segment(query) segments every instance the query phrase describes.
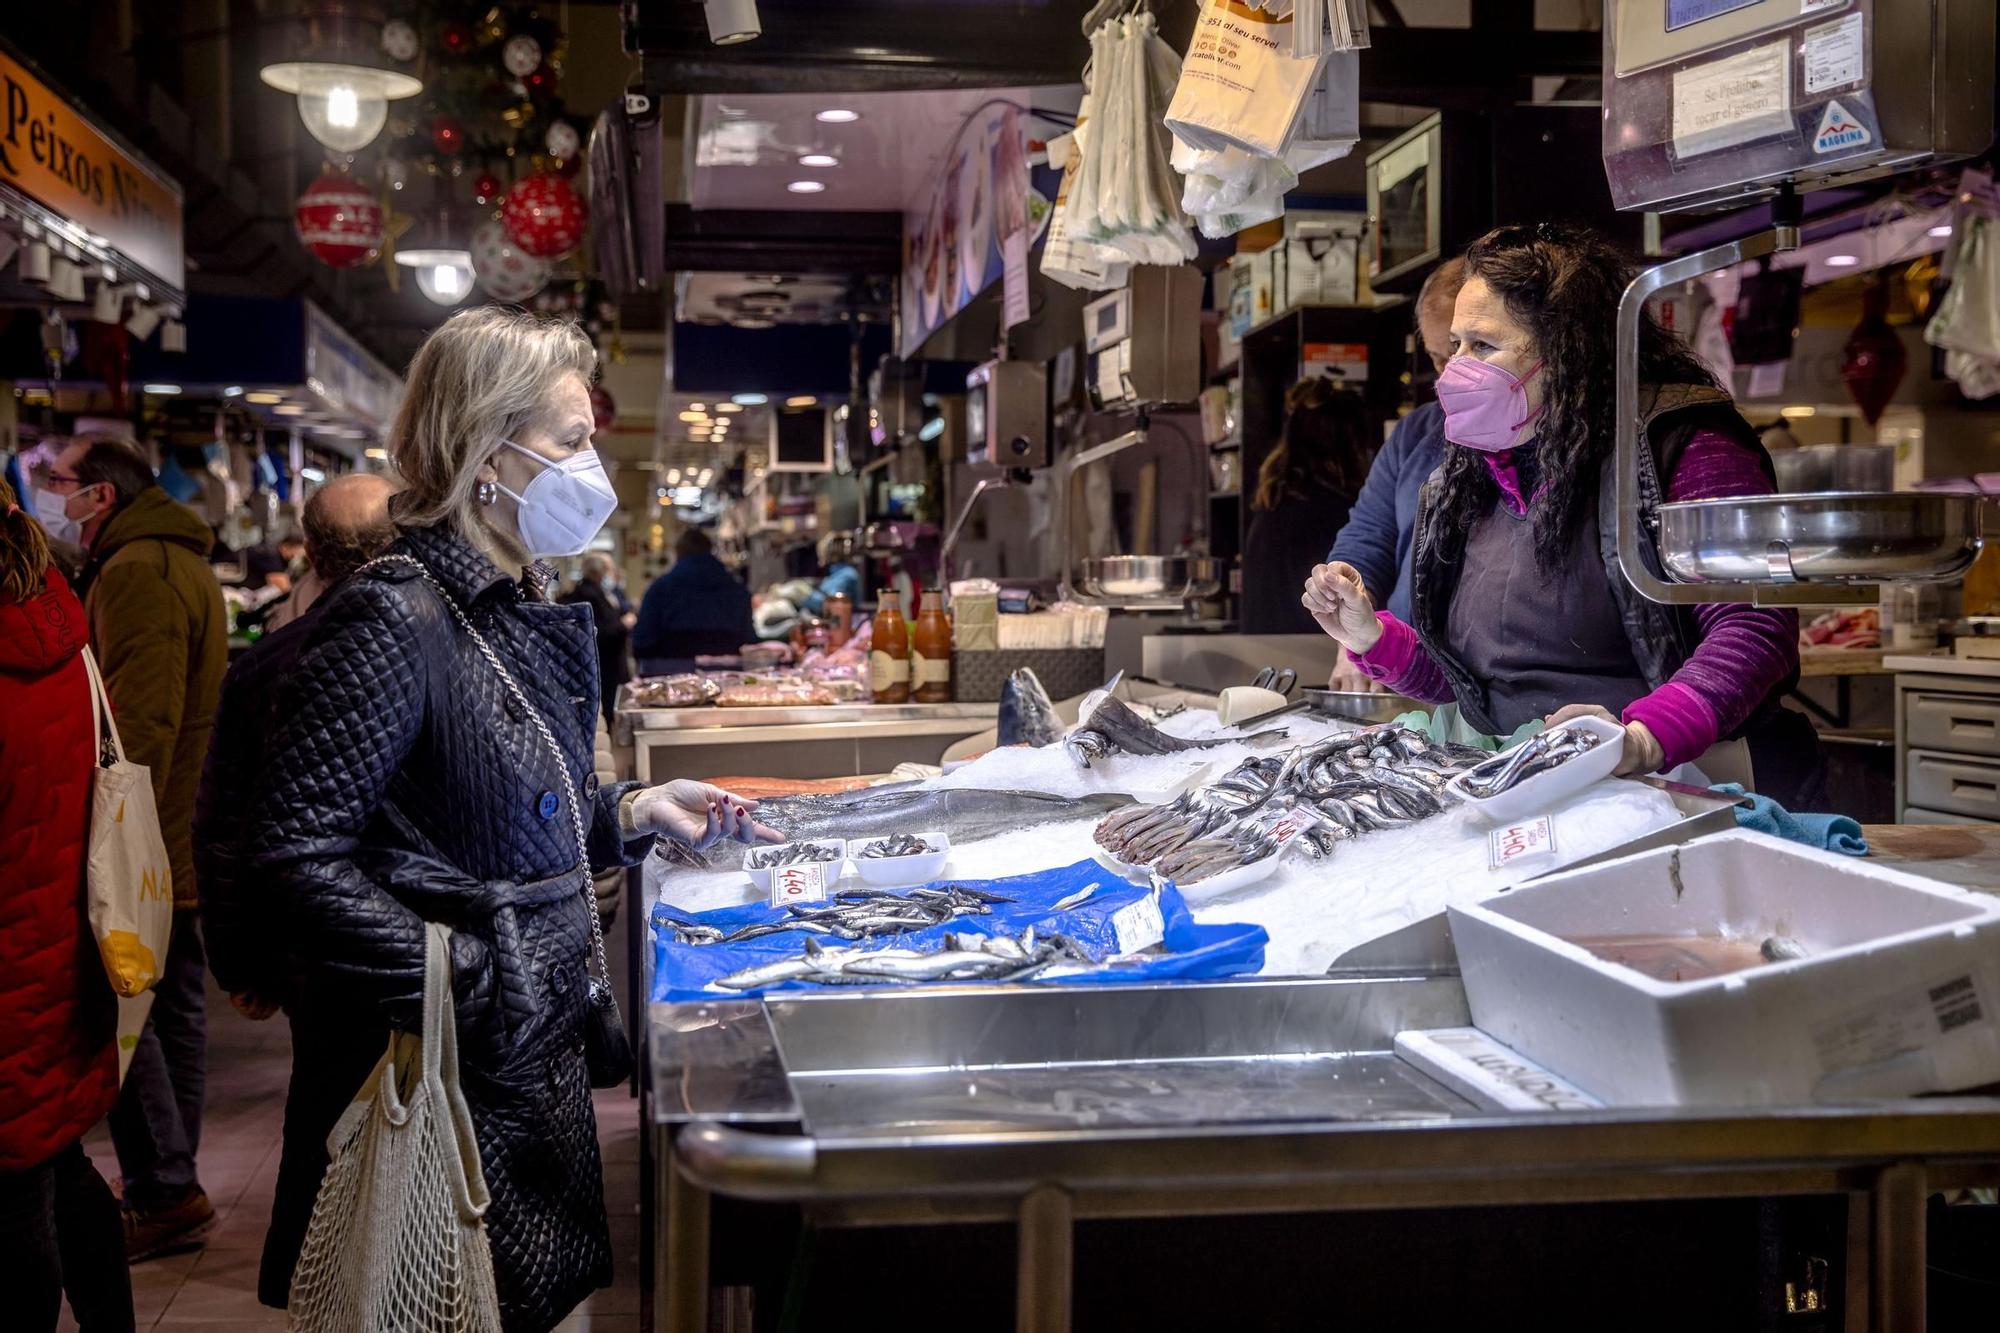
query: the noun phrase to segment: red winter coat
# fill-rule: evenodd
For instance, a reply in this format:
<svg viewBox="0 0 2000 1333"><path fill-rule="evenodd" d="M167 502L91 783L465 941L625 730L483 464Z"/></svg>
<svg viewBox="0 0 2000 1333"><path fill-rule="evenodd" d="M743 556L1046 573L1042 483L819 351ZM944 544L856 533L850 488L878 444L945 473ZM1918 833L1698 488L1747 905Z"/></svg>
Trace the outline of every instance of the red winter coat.
<svg viewBox="0 0 2000 1333"><path fill-rule="evenodd" d="M0 602L0 1172L19 1171L41 1163L84 1134L108 1111L118 1091L114 1004L85 911L85 864L94 754L90 690L81 653L89 634L84 610L59 573L50 569L44 590L26 602Z"/></svg>

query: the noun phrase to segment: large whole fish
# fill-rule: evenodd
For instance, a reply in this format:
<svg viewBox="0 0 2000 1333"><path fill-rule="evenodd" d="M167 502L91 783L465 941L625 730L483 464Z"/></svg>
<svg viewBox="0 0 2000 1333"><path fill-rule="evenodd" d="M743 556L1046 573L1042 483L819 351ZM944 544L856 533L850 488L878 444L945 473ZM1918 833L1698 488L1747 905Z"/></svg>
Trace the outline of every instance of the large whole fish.
<svg viewBox="0 0 2000 1333"><path fill-rule="evenodd" d="M1048 823L1097 818L1134 803L1128 795L1105 793L1074 797L1013 790L928 789L914 782L845 793L774 798L760 803L755 819L785 834L790 841L834 837L858 839L927 830L941 831L956 844ZM737 869L747 848L741 843L719 843L706 854L708 868Z"/></svg>
<svg viewBox="0 0 2000 1333"><path fill-rule="evenodd" d="M1031 668L1023 667L1012 672L1003 688L999 702L997 743L1002 746L1024 744L1033 747L1047 746L1062 736L1063 727L1054 710L1054 706L1035 672Z"/></svg>
<svg viewBox="0 0 2000 1333"><path fill-rule="evenodd" d="M1118 751L1138 755L1156 755L1204 749L1265 737L1283 737L1285 728L1273 728L1246 736L1231 735L1189 740L1171 735L1140 716L1123 702L1107 692L1065 740L1066 752L1081 767L1088 768L1096 760Z"/></svg>

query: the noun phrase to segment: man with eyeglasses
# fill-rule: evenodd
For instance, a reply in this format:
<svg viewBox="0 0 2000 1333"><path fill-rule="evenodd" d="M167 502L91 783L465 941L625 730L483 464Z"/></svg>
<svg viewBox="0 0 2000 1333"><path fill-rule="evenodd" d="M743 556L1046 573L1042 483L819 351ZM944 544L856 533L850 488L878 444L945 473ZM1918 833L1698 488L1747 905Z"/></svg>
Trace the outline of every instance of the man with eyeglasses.
<svg viewBox="0 0 2000 1333"><path fill-rule="evenodd" d="M227 663L227 618L220 587L206 559L214 538L205 521L166 495L143 456L121 440L79 439L60 451L36 494L36 515L53 538L83 546L87 557L81 580L92 640L128 757L149 770L171 869L175 909L172 935L152 1009L109 1123L124 1179L127 1257L136 1260L198 1244L215 1213L195 1174L205 1083L204 963L192 845L193 806Z"/></svg>

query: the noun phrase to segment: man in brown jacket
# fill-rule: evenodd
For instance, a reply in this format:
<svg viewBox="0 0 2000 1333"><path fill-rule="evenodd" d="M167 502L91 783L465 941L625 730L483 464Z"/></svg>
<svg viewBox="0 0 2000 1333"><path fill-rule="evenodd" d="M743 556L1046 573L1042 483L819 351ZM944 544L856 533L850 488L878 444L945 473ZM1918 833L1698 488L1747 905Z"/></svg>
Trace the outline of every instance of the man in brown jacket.
<svg viewBox="0 0 2000 1333"><path fill-rule="evenodd" d="M132 761L149 769L172 873L175 910L172 936L153 1005L110 1122L124 1180L128 1256L134 1260L197 1243L214 1217L195 1170L205 1086L204 962L192 850L192 821L196 793L227 663L227 618L218 583L206 560L213 538L204 520L172 500L156 483L148 463L132 447L110 440L79 440L60 452L48 476L49 489L61 498L61 516L46 515L89 552L82 583L92 636L124 747Z"/></svg>

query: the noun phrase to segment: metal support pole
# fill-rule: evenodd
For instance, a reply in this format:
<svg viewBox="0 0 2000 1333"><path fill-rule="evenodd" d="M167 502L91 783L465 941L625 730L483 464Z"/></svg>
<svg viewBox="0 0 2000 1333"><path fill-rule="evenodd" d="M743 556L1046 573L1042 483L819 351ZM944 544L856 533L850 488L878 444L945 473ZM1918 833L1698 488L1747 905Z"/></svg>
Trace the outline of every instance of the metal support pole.
<svg viewBox="0 0 2000 1333"><path fill-rule="evenodd" d="M659 1196L657 1204L663 1230L663 1262L656 1266L656 1279L661 1286L655 1301L655 1333L706 1333L708 1317L710 1238L709 1192L684 1177L672 1149L659 1154L655 1165Z"/></svg>
<svg viewBox="0 0 2000 1333"><path fill-rule="evenodd" d="M1070 1333L1073 1273L1073 1200L1067 1192L1051 1184L1035 1188L1023 1199L1018 1213L1016 1333Z"/></svg>
<svg viewBox="0 0 2000 1333"><path fill-rule="evenodd" d="M1872 1248L1870 1295L1873 1333L1924 1333L1926 1325L1926 1175L1922 1163L1904 1162L1881 1169L1871 1190Z"/></svg>

